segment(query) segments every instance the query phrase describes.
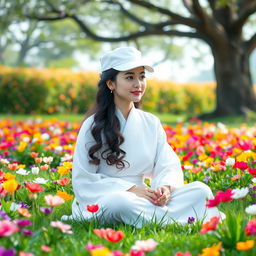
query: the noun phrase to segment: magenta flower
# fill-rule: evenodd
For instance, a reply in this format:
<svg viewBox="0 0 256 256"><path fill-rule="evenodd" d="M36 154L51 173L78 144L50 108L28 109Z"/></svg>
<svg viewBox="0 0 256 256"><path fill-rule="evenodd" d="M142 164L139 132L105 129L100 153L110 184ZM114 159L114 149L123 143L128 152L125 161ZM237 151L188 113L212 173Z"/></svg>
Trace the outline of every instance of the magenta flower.
<svg viewBox="0 0 256 256"><path fill-rule="evenodd" d="M13 249L6 249L2 247L0 247L0 256L15 256L15 250Z"/></svg>
<svg viewBox="0 0 256 256"><path fill-rule="evenodd" d="M26 235L28 236L32 236L33 234L34 233L30 230L26 229L22 229L21 232Z"/></svg>
<svg viewBox="0 0 256 256"><path fill-rule="evenodd" d="M40 207L40 211L44 212L46 215L50 215L48 214L52 213L53 209L51 208Z"/></svg>
<svg viewBox="0 0 256 256"><path fill-rule="evenodd" d="M24 220L15 220L15 223L19 226L23 227L24 226L30 226L31 225L31 221L26 219L22 219Z"/></svg>
<svg viewBox="0 0 256 256"><path fill-rule="evenodd" d="M95 245L90 242L89 241L85 247L88 251L89 251L100 248L105 247L101 244Z"/></svg>
<svg viewBox="0 0 256 256"><path fill-rule="evenodd" d="M194 217L188 217L188 224L192 223L196 220L195 219Z"/></svg>
<svg viewBox="0 0 256 256"><path fill-rule="evenodd" d="M5 236L10 236L14 233L19 231L19 230L18 226L14 223L8 220L0 220L0 237Z"/></svg>

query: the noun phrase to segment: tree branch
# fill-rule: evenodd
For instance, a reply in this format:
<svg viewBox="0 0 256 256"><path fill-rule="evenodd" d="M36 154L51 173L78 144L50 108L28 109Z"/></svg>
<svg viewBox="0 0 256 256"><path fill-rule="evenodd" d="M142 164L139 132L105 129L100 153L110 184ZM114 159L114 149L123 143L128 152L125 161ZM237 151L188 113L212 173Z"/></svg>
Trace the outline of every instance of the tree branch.
<svg viewBox="0 0 256 256"><path fill-rule="evenodd" d="M64 19L69 18L69 15L65 14L64 15L52 17L44 17L36 16L26 15L27 18L36 20L41 21L55 21Z"/></svg>
<svg viewBox="0 0 256 256"><path fill-rule="evenodd" d="M130 12L126 9L124 7L120 2L112 0L107 0L103 2L106 2L111 4L115 4L119 6L122 13L128 18L138 24L145 27L145 28L149 29L150 27L154 27L160 29L161 29L166 26L172 25L176 25L178 24L177 22L169 21L158 23L150 23L143 20L139 18Z"/></svg>
<svg viewBox="0 0 256 256"><path fill-rule="evenodd" d="M248 54L249 56L256 47L256 32L249 40L245 42L245 47L246 51Z"/></svg>
<svg viewBox="0 0 256 256"><path fill-rule="evenodd" d="M199 21L195 19L189 18L184 17L175 13L171 11L155 5L151 3L141 0L130 0L130 2L135 4L146 8L150 10L158 11L160 13L168 16L174 21L178 24L186 25L193 28L198 28L199 24Z"/></svg>
<svg viewBox="0 0 256 256"><path fill-rule="evenodd" d="M242 8L237 19L231 24L231 28L237 31L241 31L241 30L243 26L246 22L250 15L251 15L256 12L256 0L251 0L247 5Z"/></svg>
<svg viewBox="0 0 256 256"><path fill-rule="evenodd" d="M185 32L174 30L165 30L153 29L149 30L145 29L144 31L139 31L134 33L130 33L130 34L126 36L114 37L104 37L97 35L91 31L89 27L81 20L76 16L74 15L69 17L74 20L80 27L85 34L90 38L97 41L108 42L117 42L133 40L140 37L154 35L164 35L175 36L186 37L204 39L203 35L199 33L195 32Z"/></svg>

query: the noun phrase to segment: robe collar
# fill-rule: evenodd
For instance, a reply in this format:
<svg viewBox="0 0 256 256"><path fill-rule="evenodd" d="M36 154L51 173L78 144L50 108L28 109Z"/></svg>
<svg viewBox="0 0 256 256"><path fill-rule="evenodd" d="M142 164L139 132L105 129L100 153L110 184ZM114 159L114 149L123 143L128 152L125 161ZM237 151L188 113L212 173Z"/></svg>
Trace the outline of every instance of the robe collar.
<svg viewBox="0 0 256 256"><path fill-rule="evenodd" d="M118 107L116 107L115 112L115 113L118 118L120 122L120 132L123 133L124 133L125 128L129 122L130 123L131 123L134 115L136 111L136 108L133 106L130 111L127 118L127 121L124 117L121 111Z"/></svg>

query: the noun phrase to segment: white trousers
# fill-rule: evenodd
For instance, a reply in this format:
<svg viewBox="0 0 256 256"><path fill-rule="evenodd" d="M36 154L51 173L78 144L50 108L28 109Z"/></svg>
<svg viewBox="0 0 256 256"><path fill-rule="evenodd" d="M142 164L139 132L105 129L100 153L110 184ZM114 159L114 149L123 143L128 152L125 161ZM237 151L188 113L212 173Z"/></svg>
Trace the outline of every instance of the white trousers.
<svg viewBox="0 0 256 256"><path fill-rule="evenodd" d="M98 203L100 210L97 214L97 218L104 223L111 223L117 224L121 222L141 228L144 223L156 222L162 225L170 224L174 222L182 224L186 224L189 217L193 217L196 220L204 220L204 223L214 216L219 216L223 219L226 216L215 207L211 208L206 208L206 200L214 198L211 189L204 183L197 181L185 185L172 192L170 202L164 206L156 206L146 199L137 196L133 193L125 191L121 191L117 193L106 194L106 196L102 197ZM80 211L88 221L88 212ZM67 220L63 215L62 220Z"/></svg>

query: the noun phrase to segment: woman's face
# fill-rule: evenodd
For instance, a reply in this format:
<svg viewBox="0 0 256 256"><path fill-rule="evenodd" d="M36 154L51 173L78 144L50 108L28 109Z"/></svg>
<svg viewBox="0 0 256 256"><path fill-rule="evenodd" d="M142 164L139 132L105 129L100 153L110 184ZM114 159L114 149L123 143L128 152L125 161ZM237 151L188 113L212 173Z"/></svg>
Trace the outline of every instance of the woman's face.
<svg viewBox="0 0 256 256"><path fill-rule="evenodd" d="M138 67L133 69L125 71L121 71L117 74L116 79L116 81L112 82L109 86L113 91L115 104L117 105L122 104L126 102L130 104L132 102L139 102L141 99L144 93L146 88L146 84L145 71L144 67Z"/></svg>

